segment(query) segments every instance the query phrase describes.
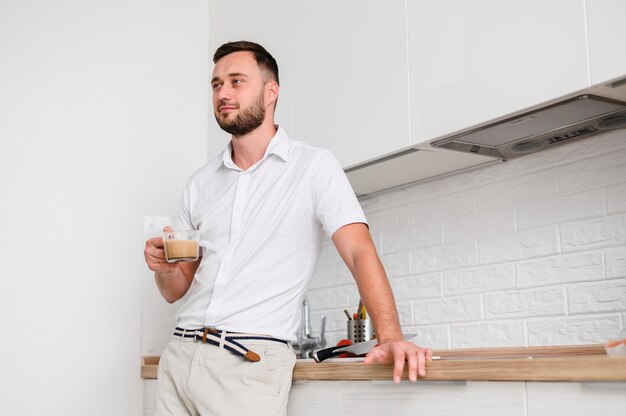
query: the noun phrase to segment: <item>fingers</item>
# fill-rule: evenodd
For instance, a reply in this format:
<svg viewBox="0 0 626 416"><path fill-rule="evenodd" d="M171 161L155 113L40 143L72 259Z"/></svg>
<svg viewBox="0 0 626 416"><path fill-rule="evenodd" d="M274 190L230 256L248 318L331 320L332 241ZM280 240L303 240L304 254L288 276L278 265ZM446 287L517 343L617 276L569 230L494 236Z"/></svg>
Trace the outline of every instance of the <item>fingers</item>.
<svg viewBox="0 0 626 416"><path fill-rule="evenodd" d="M410 381L415 382L417 378L418 366L418 354L414 352L416 351L410 350L408 352L407 350L408 373L409 379ZM423 375L420 371L420 376Z"/></svg>
<svg viewBox="0 0 626 416"><path fill-rule="evenodd" d="M404 369L405 359L405 352L399 349L395 349L393 353L394 363L393 379L396 384L400 383L402 375Z"/></svg>
<svg viewBox="0 0 626 416"><path fill-rule="evenodd" d="M425 364L426 359L425 358L425 353L424 349L420 349L417 355L418 367L418 372L420 377L424 377L426 373Z"/></svg>
<svg viewBox="0 0 626 416"><path fill-rule="evenodd" d="M393 363L393 379L395 383L400 383L406 360L408 368L408 377L410 381L415 382L418 375L423 378L426 374L426 361L432 361L433 351L430 349L422 348L414 344L405 342L393 342L395 343L383 344L371 350L367 355L364 361L365 365L374 364L389 364Z"/></svg>
<svg viewBox="0 0 626 416"><path fill-rule="evenodd" d="M175 270L179 265L167 263L163 246L163 242L161 237L156 237L147 240L144 251L144 258L150 270L157 272L170 272Z"/></svg>

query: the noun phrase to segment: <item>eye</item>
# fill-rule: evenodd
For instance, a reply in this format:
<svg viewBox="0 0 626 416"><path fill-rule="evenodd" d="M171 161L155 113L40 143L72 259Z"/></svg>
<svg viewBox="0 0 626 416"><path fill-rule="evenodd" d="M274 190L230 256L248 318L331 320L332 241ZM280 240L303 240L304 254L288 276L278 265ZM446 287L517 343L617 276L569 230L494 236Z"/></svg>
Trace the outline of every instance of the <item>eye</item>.
<svg viewBox="0 0 626 416"><path fill-rule="evenodd" d="M238 85L243 83L244 81L241 79L233 79L232 83L235 85Z"/></svg>
<svg viewBox="0 0 626 416"><path fill-rule="evenodd" d="M218 88L221 84L219 83L213 83L212 85L212 89L214 90Z"/></svg>

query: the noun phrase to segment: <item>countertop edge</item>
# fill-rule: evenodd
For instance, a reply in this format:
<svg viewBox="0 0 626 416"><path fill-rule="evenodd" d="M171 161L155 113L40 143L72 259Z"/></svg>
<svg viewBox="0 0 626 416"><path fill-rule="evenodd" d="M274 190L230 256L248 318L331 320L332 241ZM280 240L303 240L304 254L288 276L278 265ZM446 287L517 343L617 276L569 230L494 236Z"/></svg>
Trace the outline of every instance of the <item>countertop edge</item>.
<svg viewBox="0 0 626 416"><path fill-rule="evenodd" d="M568 381L572 382L607 381L626 381L626 356L610 357L606 355L602 344L581 346L529 347L479 349L434 352L443 359L426 362L426 375L419 380L432 381ZM393 369L392 365L365 365L361 362L341 362L337 361L320 363L299 361L294 368L293 381L327 380L332 381L356 381L391 380ZM141 377L145 379L156 379L159 357L147 356L142 358ZM406 367L402 379L407 379Z"/></svg>

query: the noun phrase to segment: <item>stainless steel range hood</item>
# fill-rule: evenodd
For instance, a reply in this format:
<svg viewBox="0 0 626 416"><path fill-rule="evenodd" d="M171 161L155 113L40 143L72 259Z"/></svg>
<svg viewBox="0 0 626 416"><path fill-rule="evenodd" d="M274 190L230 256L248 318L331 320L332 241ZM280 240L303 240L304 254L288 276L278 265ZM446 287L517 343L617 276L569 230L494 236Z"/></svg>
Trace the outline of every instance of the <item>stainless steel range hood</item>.
<svg viewBox="0 0 626 416"><path fill-rule="evenodd" d="M357 195L365 195L433 177L521 156L593 136L604 131L626 127L626 76L622 76L509 114L457 131L430 140L344 169Z"/></svg>
<svg viewBox="0 0 626 416"><path fill-rule="evenodd" d="M494 121L478 127L472 128L430 143L434 147L505 159L514 158L554 146L592 136L606 130L626 127L626 77L603 85L594 87L572 96Z"/></svg>

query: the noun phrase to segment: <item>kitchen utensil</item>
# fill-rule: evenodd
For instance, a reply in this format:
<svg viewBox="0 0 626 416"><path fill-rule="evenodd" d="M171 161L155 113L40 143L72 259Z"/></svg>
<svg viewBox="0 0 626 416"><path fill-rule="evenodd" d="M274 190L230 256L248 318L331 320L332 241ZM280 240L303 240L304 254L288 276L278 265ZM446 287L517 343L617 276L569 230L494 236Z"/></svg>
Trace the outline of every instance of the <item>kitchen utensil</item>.
<svg viewBox="0 0 626 416"><path fill-rule="evenodd" d="M368 341L374 338L375 334L371 319L356 319L354 320L347 321L347 333L348 339L355 343L358 343Z"/></svg>
<svg viewBox="0 0 626 416"><path fill-rule="evenodd" d="M341 346L331 347L316 351L312 355L314 360L319 363L329 358L348 352L357 355L362 355L367 353L379 343L377 339L372 340L358 343L346 346ZM405 340L411 342L415 337L414 333L409 335L404 335Z"/></svg>

